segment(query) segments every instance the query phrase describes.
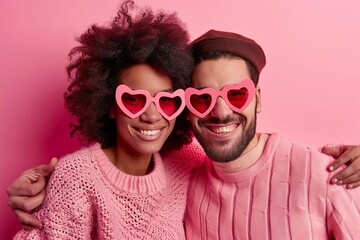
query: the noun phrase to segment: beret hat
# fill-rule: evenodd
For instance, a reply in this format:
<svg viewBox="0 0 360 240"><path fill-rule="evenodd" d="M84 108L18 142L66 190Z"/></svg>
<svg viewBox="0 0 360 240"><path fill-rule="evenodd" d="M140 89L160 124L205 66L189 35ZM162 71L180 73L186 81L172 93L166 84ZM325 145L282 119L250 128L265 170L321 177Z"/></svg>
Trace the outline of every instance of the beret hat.
<svg viewBox="0 0 360 240"><path fill-rule="evenodd" d="M193 41L190 46L195 58L198 56L208 52L218 51L227 52L240 56L242 58L247 60L255 66L255 67L259 74L265 65L266 61L264 52L260 45L258 45L255 41L251 39L235 33L215 30L210 30L198 38Z"/></svg>

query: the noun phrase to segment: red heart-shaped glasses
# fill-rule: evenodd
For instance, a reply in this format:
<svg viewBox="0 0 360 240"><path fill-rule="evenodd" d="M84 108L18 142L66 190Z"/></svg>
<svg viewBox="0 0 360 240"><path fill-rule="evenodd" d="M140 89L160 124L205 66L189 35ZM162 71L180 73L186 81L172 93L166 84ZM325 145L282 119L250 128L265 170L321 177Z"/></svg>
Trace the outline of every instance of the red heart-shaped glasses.
<svg viewBox="0 0 360 240"><path fill-rule="evenodd" d="M187 88L185 91L185 101L186 105L191 112L198 117L202 118L206 116L214 108L216 101L219 96L223 99L229 108L238 113L240 113L249 105L255 94L255 87L253 81L248 79L245 79L238 84L230 85L225 86L222 90L218 91L211 88L205 88L200 90L193 88Z"/></svg>
<svg viewBox="0 0 360 240"><path fill-rule="evenodd" d="M148 91L140 89L138 90L131 90L128 86L124 85L119 85L116 90L116 99L117 103L120 108L127 116L131 118L135 118L139 116L147 110L152 101L154 103L157 109L164 118L168 120L171 120L177 117L183 110L185 106L184 95L184 90L180 89L173 92L158 92L153 98Z"/></svg>

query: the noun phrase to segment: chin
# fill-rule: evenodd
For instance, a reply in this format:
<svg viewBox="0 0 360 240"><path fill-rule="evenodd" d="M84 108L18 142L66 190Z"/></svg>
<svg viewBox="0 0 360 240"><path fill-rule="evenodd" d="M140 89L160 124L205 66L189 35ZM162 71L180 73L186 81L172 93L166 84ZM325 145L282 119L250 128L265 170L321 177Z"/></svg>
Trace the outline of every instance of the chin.
<svg viewBox="0 0 360 240"><path fill-rule="evenodd" d="M153 154L159 152L161 150L162 146L163 145L158 145L160 146L146 146L138 147L138 152L145 155L149 154Z"/></svg>

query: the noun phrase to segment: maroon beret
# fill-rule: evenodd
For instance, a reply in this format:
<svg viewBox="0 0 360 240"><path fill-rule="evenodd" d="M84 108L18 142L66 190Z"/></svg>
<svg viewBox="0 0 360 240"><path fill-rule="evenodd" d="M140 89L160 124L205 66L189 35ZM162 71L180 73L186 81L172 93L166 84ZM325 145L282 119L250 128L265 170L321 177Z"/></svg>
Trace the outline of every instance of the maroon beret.
<svg viewBox="0 0 360 240"><path fill-rule="evenodd" d="M260 46L253 40L236 33L213 30L210 30L198 38L193 41L190 45L195 58L198 56L208 52L218 51L227 52L237 55L253 64L259 73L260 73L264 66L265 66L266 60L264 52Z"/></svg>

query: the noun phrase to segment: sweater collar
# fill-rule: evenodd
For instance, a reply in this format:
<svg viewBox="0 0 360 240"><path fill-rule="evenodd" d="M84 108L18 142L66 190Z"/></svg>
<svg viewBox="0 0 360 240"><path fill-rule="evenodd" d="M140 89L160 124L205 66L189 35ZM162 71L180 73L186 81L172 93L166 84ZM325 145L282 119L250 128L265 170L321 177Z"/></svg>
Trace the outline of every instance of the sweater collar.
<svg viewBox="0 0 360 240"><path fill-rule="evenodd" d="M215 172L219 177L225 181L230 182L238 182L246 180L252 177L268 165L269 161L268 160L272 158L276 148L277 143L279 139L279 135L275 134L270 134L261 133L259 141L255 148L250 151L244 155L233 161L226 163L222 163L212 162L213 167Z"/></svg>
<svg viewBox="0 0 360 240"><path fill-rule="evenodd" d="M166 174L162 160L160 154L157 153L153 154L154 164L154 169L149 174L142 176L135 176L127 174L118 169L108 158L104 152L101 147L98 143L90 147L90 149L95 160L96 161L105 180L109 182L116 188L121 191L125 191L131 194L153 194L161 190L165 187L166 183Z"/></svg>

